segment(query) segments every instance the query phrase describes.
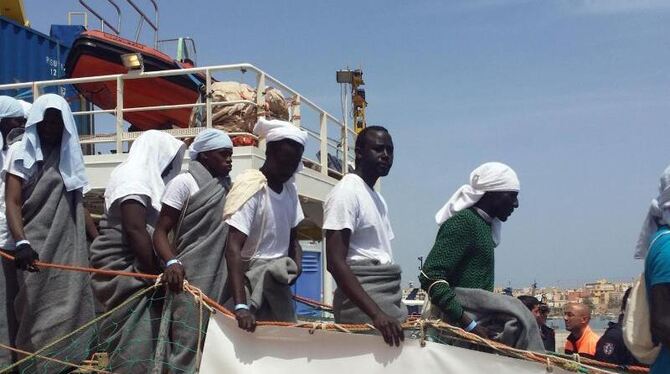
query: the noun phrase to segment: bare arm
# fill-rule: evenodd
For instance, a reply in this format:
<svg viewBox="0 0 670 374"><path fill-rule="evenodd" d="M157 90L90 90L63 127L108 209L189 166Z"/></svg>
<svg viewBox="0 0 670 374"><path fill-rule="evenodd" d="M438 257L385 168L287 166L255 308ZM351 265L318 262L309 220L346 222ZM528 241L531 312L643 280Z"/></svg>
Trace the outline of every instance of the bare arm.
<svg viewBox="0 0 670 374"><path fill-rule="evenodd" d="M87 236L90 241L93 241L99 234L98 230L89 210L86 208L84 208L85 221L86 231Z"/></svg>
<svg viewBox="0 0 670 374"><path fill-rule="evenodd" d="M6 204L6 214L10 231L16 242L26 239L24 228L22 212L23 199L22 194L22 188L23 180L17 176L11 174L7 174L6 188L5 192ZM39 270L35 264L39 259L38 253L32 248L30 243L25 242L16 246L14 254L15 266L19 269L34 272Z"/></svg>
<svg viewBox="0 0 670 374"><path fill-rule="evenodd" d="M348 251L351 232L348 228L341 230L326 230L327 266L329 271L337 283L338 287L364 312L371 318L375 327L379 330L387 344L399 346L399 342L405 339L399 322L382 311L362 287L360 283L346 262L346 256Z"/></svg>
<svg viewBox="0 0 670 374"><path fill-rule="evenodd" d="M244 270L241 255L242 249L247 238L245 234L234 227L230 226L227 239L225 253L229 275L228 281L230 286L235 304L246 304L247 302L244 287Z"/></svg>
<svg viewBox="0 0 670 374"><path fill-rule="evenodd" d="M177 225L181 212L181 211L167 205L163 204L153 236L153 244L157 253L164 262L166 262L174 258L176 254L176 250L170 242L168 236L171 230Z"/></svg>
<svg viewBox="0 0 670 374"><path fill-rule="evenodd" d="M236 305L247 304L244 282L244 272L241 253L247 237L244 233L230 225L226 245L225 254L228 270L228 285L231 289L233 300ZM255 330L256 324L255 318L251 311L246 309L235 310L235 314L238 322L238 326L243 329L252 332Z"/></svg>
<svg viewBox="0 0 670 374"><path fill-rule="evenodd" d="M670 347L670 283L663 283L652 286L650 294L650 306L651 328L655 338L659 340L665 347Z"/></svg>
<svg viewBox="0 0 670 374"><path fill-rule="evenodd" d="M151 237L147 231L146 226L146 208L140 202L133 200L129 200L121 203L120 208L122 229L131 249L137 258L139 265L139 270L146 273L158 274L158 266L153 255L153 249Z"/></svg>
<svg viewBox="0 0 670 374"><path fill-rule="evenodd" d="M6 209L6 215L10 231L15 241L26 240L23 223L22 208L23 203L22 190L23 180L19 177L13 174L7 173L7 177L5 189Z"/></svg>
<svg viewBox="0 0 670 374"><path fill-rule="evenodd" d="M165 263L175 258L177 253L176 249L170 241L168 236L170 231L178 224L181 215L181 211L165 204L163 204L153 236L153 242L156 252ZM178 263L174 263L167 267L164 272L164 279L168 284L169 288L174 292L180 292L183 287L183 281L185 277L185 270L182 265Z"/></svg>
<svg viewBox="0 0 670 374"><path fill-rule="evenodd" d="M288 253L290 258L294 260L298 268L297 275L299 276L302 271L302 254L303 254L301 246L297 238L297 228L293 228L291 231L290 236L289 250ZM293 282L294 284L297 279L297 278Z"/></svg>

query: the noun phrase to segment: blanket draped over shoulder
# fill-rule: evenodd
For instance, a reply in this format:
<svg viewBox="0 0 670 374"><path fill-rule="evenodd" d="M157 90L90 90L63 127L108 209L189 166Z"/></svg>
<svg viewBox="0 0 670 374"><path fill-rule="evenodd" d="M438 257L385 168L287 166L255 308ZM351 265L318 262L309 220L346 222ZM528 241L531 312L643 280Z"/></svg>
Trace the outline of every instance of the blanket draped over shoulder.
<svg viewBox="0 0 670 374"><path fill-rule="evenodd" d="M401 303L402 296L401 283L401 269L399 265L395 264L380 264L374 260L359 261L351 262L349 264L352 271L365 291L385 313L403 323L407 316L407 310ZM335 292L333 302L334 315L336 323L371 323L370 318L361 310L338 288Z"/></svg>
<svg viewBox="0 0 670 374"><path fill-rule="evenodd" d="M100 338L103 343L103 349L110 354L110 368L114 371L133 373L145 373L149 370L155 351L155 338L159 329L163 290L158 289L134 300L103 321L100 327ZM127 238L122 229L120 217L113 219L105 211L99 225L99 235L92 243L90 249L90 259L92 267L109 270L132 272L142 272L136 256L130 247ZM94 294L103 307L103 311L108 311L121 304L134 294L151 285L152 281L125 276L114 276L94 275L92 279ZM147 225L147 229L151 234L152 228Z"/></svg>
<svg viewBox="0 0 670 374"><path fill-rule="evenodd" d="M222 218L227 193L230 187L230 178L214 178L199 161L190 161L188 172L193 176L200 188L188 201L184 208L183 217L174 234L177 253L176 257L183 263L188 283L197 287L206 295L220 302L227 277L227 265L225 259L224 250L228 229ZM197 372L197 358L198 341L204 344L204 334L208 325L209 313L207 309L203 309L203 315L201 320L199 307L194 301L194 297L188 293L182 292L178 294L169 293L163 311L156 355L154 372L174 371Z"/></svg>
<svg viewBox="0 0 670 374"><path fill-rule="evenodd" d="M17 272L18 289L14 305L18 322L16 329L16 347L30 352L34 352L91 321L95 316L90 277L87 273L74 272L55 269L40 269L40 272ZM85 267L89 265L85 229L83 201L81 188L67 193L59 168L60 149L55 148L44 160L31 184L26 186L23 192L24 200L22 208L25 235L39 255L39 261ZM52 357L71 362L80 362L89 355L87 344L94 333L90 330L78 336L78 341L85 342L74 349L67 346L72 342L67 340L55 345L44 353ZM63 366L39 359L36 363L28 363L30 372L58 372Z"/></svg>
<svg viewBox="0 0 670 374"><path fill-rule="evenodd" d="M544 352L544 347L538 325L535 318L525 305L516 298L479 289L456 287L455 292L457 298L463 307L465 313L484 327L496 334L495 340L515 348L540 352ZM449 322L437 306L432 305L424 311L424 318L432 319L439 318Z"/></svg>

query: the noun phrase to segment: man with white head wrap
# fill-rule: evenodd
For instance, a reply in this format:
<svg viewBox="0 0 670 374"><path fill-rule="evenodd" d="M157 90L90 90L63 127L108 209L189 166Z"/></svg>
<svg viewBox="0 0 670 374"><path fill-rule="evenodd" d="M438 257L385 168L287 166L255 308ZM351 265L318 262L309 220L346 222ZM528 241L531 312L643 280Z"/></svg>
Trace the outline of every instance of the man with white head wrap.
<svg viewBox="0 0 670 374"><path fill-rule="evenodd" d="M17 271L13 262L1 258L0 279L4 280L4 287L0 287L0 309L4 314L0 313L0 341L9 342L13 347L15 334L8 331L11 320L14 325L16 320L13 305L13 301L18 290L17 279ZM0 145L0 164L4 167L8 160L8 153L7 136L11 130L24 127L25 121L20 104L17 99L7 96L0 96ZM0 250L14 250L14 242L8 229L5 211L5 180L4 175L0 180ZM10 350L0 350L0 368L8 365L17 358Z"/></svg>
<svg viewBox="0 0 670 374"><path fill-rule="evenodd" d="M236 177L224 208L224 218L229 226L229 232L226 253L229 275L229 287L224 298L231 292L239 327L252 332L255 328L257 320L295 321L296 317L292 302L290 286L301 272L302 251L297 238L297 227L304 217L294 180L294 175L302 165L302 155L308 134L286 121L259 119L253 133L267 140L266 159L260 170L248 170Z"/></svg>
<svg viewBox="0 0 670 374"><path fill-rule="evenodd" d="M457 295L456 288L485 290L492 294L494 286L494 248L500 243L500 230L502 222L506 221L518 205L518 194L520 186L516 173L507 165L496 162L489 162L478 167L470 175L469 183L460 187L437 213L435 219L440 228L434 245L426 259L419 277L422 287L428 294L434 313L451 323L456 324L483 337L488 338L489 332L484 326L473 319L465 310L464 300ZM530 318L535 330L539 347L543 348L536 322L525 306L518 299L510 298Z"/></svg>
<svg viewBox="0 0 670 374"><path fill-rule="evenodd" d="M653 333L654 340L660 343L661 349L651 367L650 374L670 373L670 226L670 165L664 171L660 178L659 194L657 198L652 201L640 234L636 248L635 257L645 259L644 278L649 306L650 329Z"/></svg>
<svg viewBox="0 0 670 374"><path fill-rule="evenodd" d="M89 274L52 269L41 269L38 273L34 262L38 259L50 263L61 263L85 267L89 266L86 238L85 211L83 205L83 194L88 190L88 180L85 173L83 157L79 143L77 130L68 104L62 97L52 94L45 94L37 99L30 113L22 141L12 145L11 159L3 171L6 178L6 211L11 234L16 239L15 262L17 268L28 271L21 274L14 303L17 318L16 333L16 348L33 351L69 333L94 318L94 307ZM64 349L64 342L52 348L60 353L54 357L79 362L89 356L86 347L79 347L75 353ZM45 361L33 363L38 371L55 372L62 370L63 366ZM84 333L80 338L86 342L90 333Z"/></svg>
<svg viewBox="0 0 670 374"><path fill-rule="evenodd" d="M172 300L164 307L161 322L169 326L160 329L162 335L158 337L159 344L157 355L164 371L196 372L198 341L204 342L204 336L199 336L198 331L204 332L209 315L201 316L190 294L180 293L185 278L205 294L219 301L225 284L227 271L224 252L228 229L222 218L226 196L231 184L229 174L232 168L233 143L226 133L217 129L205 129L196 136L189 149L190 161L188 171L182 173L169 182L162 197L162 207L153 239L156 252L167 265L163 276L172 292L168 296ZM173 240L168 239L170 231L174 233ZM199 322L203 328L198 329Z"/></svg>
<svg viewBox="0 0 670 374"><path fill-rule="evenodd" d="M169 134L156 130L150 130L141 134L132 144L127 159L113 170L105 190L105 208L100 223L100 235L92 242L90 250L90 262L93 267L108 270L158 274L162 272L162 268L153 248L151 236L155 227L160 209L160 199L166 183L180 172L186 145ZM100 337L110 356L110 367L114 372L142 373L150 371L162 306L160 290L146 295L118 311L103 323ZM149 285L147 281L131 277L94 275L92 283L95 295L106 311L113 309L137 292Z"/></svg>

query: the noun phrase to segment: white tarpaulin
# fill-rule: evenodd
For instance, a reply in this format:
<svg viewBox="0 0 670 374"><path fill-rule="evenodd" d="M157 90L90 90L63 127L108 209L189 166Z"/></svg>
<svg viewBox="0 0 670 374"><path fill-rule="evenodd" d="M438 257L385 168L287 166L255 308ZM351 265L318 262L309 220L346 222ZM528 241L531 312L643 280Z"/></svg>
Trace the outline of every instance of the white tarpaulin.
<svg viewBox="0 0 670 374"><path fill-rule="evenodd" d="M547 374L545 365L426 341L426 347L421 347L419 340L407 339L398 349L386 346L380 336L341 333L317 330L312 335L306 328L260 327L252 334L238 328L236 321L217 313L210 320L201 365L201 373L237 373L308 374L402 373L406 374L417 372L428 373ZM554 366L553 373L564 374L570 373Z"/></svg>

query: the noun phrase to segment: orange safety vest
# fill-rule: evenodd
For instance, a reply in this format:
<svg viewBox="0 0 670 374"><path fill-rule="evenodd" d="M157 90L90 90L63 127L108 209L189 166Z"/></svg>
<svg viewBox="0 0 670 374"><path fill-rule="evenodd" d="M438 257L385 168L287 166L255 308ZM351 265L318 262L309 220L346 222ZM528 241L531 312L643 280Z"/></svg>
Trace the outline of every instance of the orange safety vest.
<svg viewBox="0 0 670 374"><path fill-rule="evenodd" d="M578 353L581 355L588 356L592 358L595 357L596 348L599 336L591 330L589 326L586 326L585 330L579 339L574 343L568 338L565 343L565 353L568 354Z"/></svg>

